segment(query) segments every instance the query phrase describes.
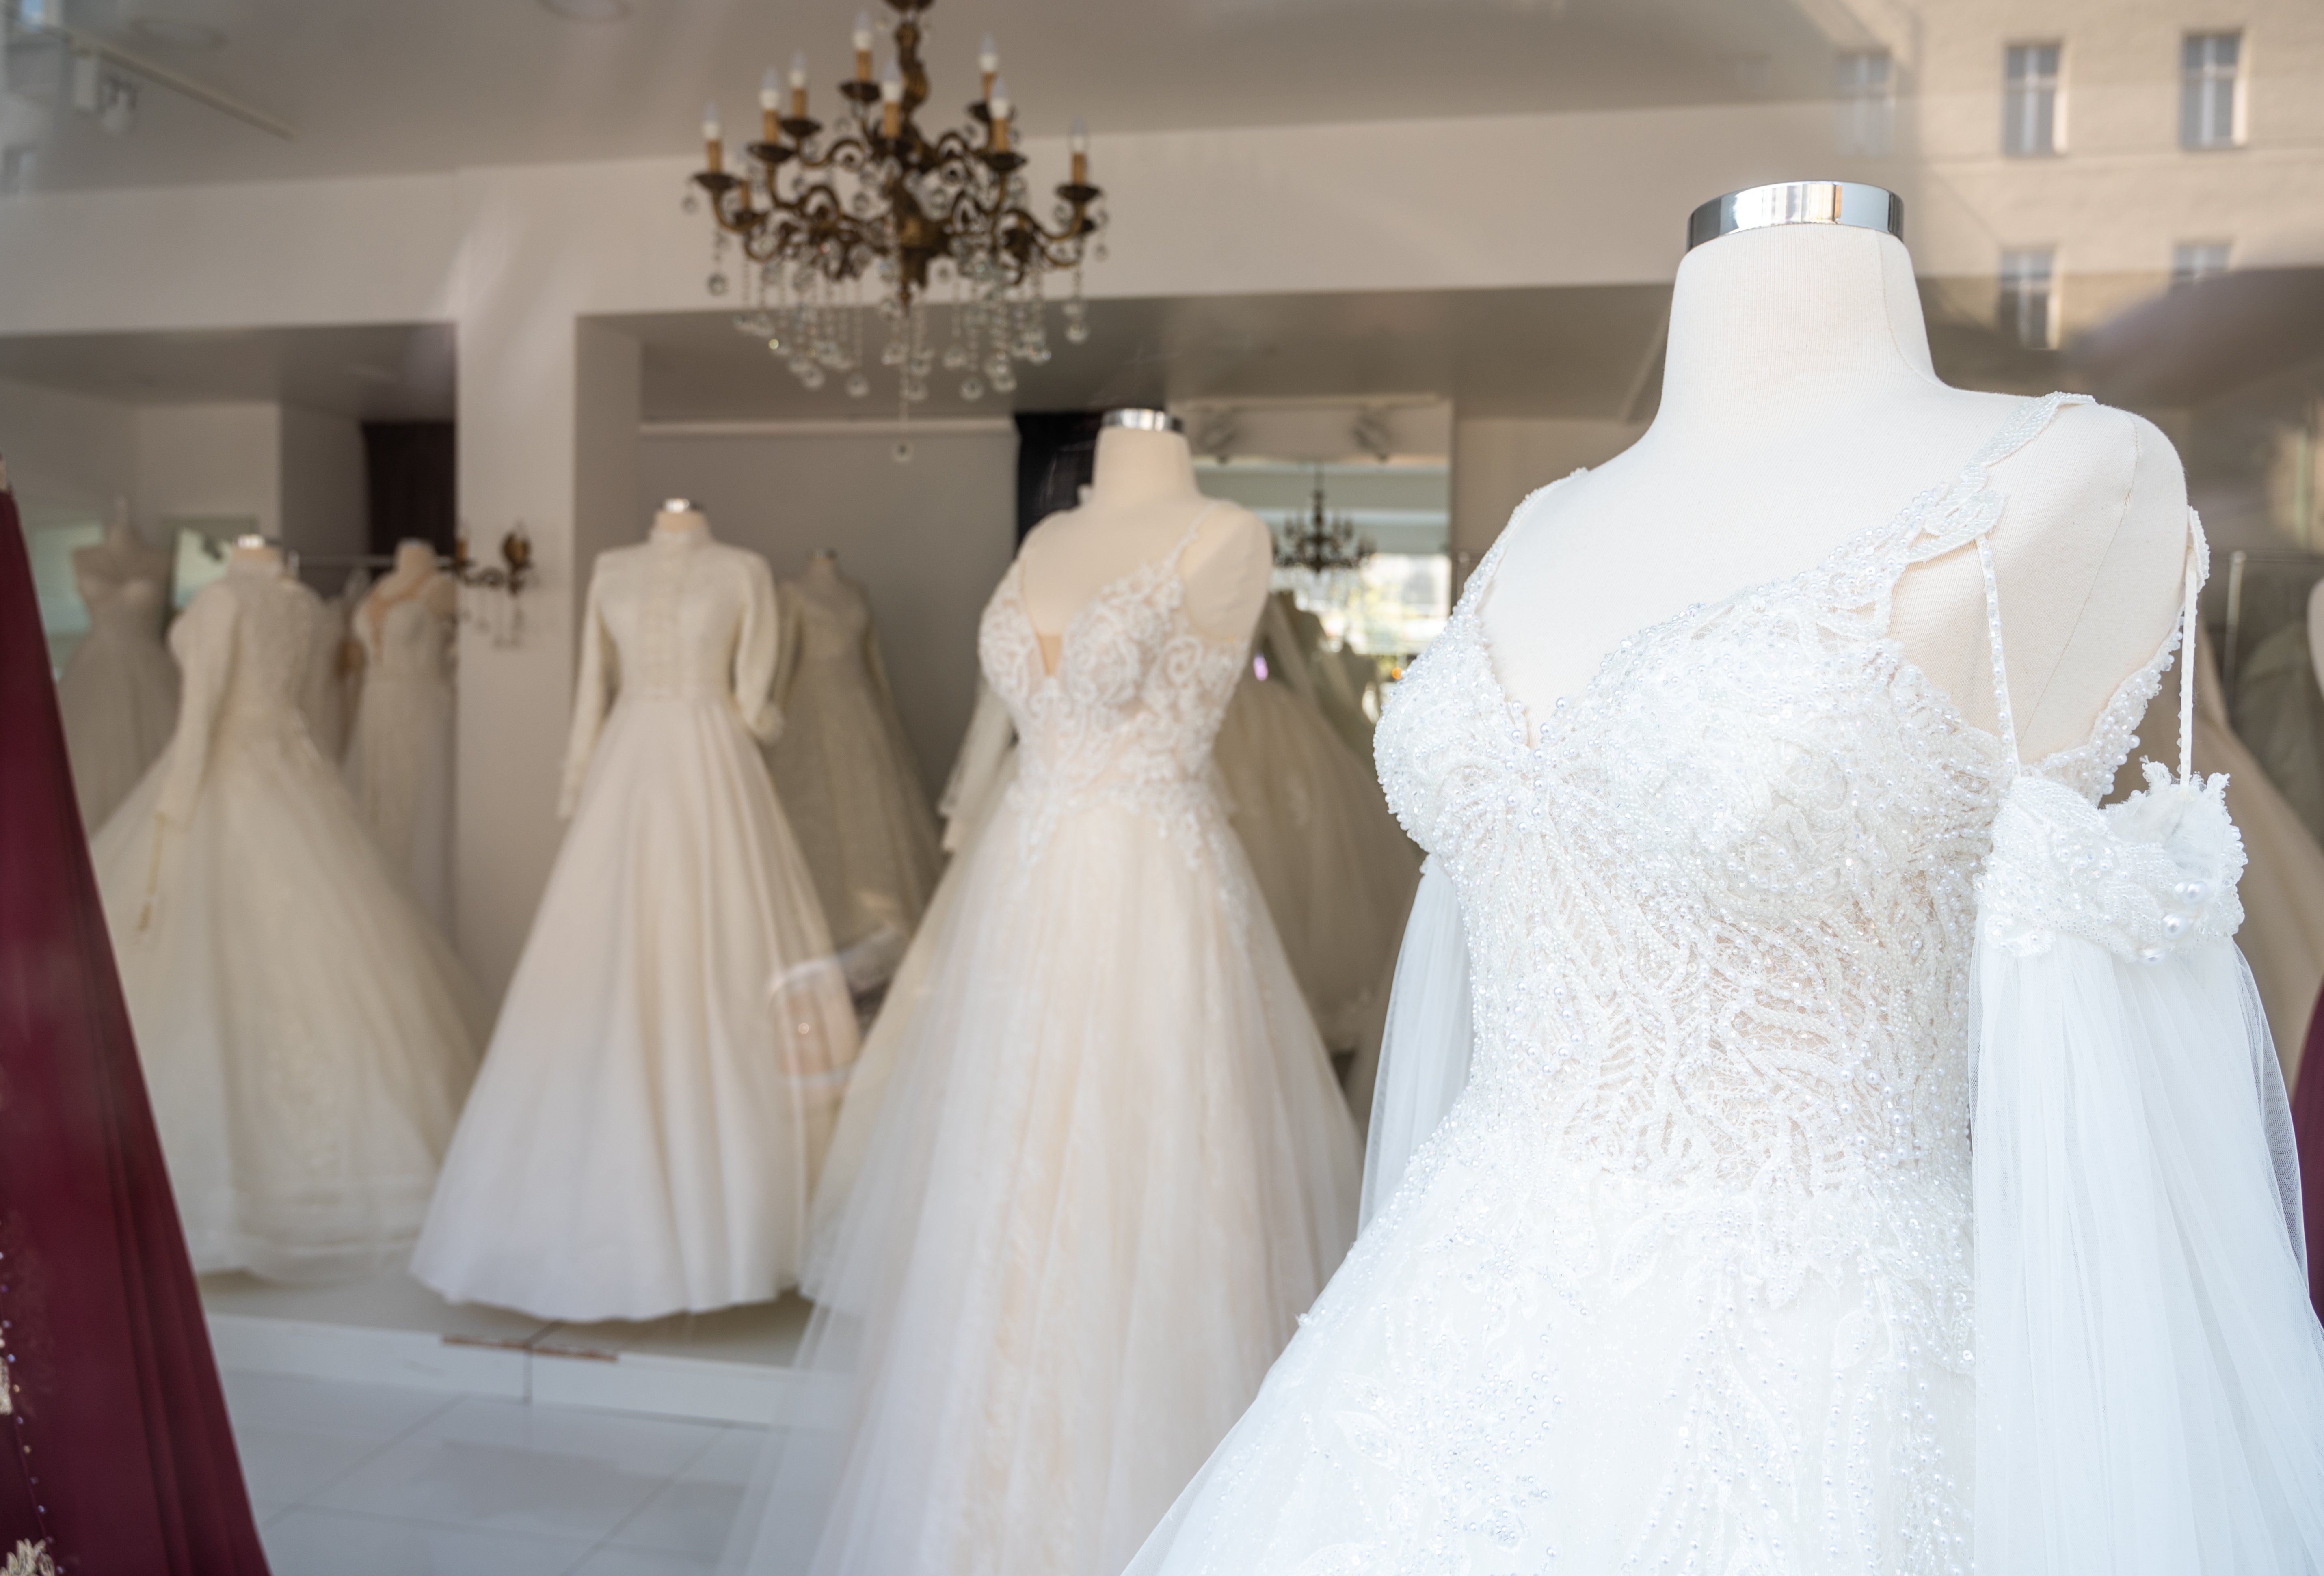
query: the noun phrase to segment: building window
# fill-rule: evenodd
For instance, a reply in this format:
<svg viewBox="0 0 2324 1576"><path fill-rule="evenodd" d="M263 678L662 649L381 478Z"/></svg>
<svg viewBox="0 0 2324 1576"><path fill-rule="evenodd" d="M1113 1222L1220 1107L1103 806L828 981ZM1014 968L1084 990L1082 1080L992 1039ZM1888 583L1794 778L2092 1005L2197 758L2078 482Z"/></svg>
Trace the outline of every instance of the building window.
<svg viewBox="0 0 2324 1576"><path fill-rule="evenodd" d="M2003 333L2012 335L2019 345L2031 348L2053 348L2057 342L2057 301L2053 250L2044 249L2007 250L2002 253L1999 281L1999 326Z"/></svg>
<svg viewBox="0 0 2324 1576"><path fill-rule="evenodd" d="M2182 43L2181 140L2183 148L2197 149L2232 147L2241 143L2241 35L2237 32L2188 34Z"/></svg>
<svg viewBox="0 0 2324 1576"><path fill-rule="evenodd" d="M1885 157L1892 151L1895 96L1895 72L1892 54L1885 49L1843 52L1838 59L1837 95L1839 106L1838 150L1842 156Z"/></svg>
<svg viewBox="0 0 2324 1576"><path fill-rule="evenodd" d="M2056 42L2010 45L2006 50L2003 148L2011 156L2039 156L2055 153L2062 148L2060 76L2062 45Z"/></svg>
<svg viewBox="0 0 2324 1576"><path fill-rule="evenodd" d="M2172 283L2174 288L2193 283L2201 279L2227 272L2229 263L2230 244L2223 242L2179 243L2173 249Z"/></svg>

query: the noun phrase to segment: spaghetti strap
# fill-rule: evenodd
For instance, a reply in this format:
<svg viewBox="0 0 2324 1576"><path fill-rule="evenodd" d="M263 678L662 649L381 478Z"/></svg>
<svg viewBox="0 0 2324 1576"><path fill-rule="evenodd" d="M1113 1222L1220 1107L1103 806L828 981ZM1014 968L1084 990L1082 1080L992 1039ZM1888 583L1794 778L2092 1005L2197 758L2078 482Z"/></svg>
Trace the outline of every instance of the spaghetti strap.
<svg viewBox="0 0 2324 1576"><path fill-rule="evenodd" d="M2208 539L2197 511L2189 508L2190 541L2185 569L2180 636L2179 774L2182 785L2193 782L2191 751L2195 679L2198 597L2209 572L2209 554Z"/></svg>
<svg viewBox="0 0 2324 1576"><path fill-rule="evenodd" d="M1204 522L1219 508L1219 501L1213 500L1206 502L1205 506L1198 512L1174 548L1159 562L1175 573L1179 561L1187 548L1191 547Z"/></svg>

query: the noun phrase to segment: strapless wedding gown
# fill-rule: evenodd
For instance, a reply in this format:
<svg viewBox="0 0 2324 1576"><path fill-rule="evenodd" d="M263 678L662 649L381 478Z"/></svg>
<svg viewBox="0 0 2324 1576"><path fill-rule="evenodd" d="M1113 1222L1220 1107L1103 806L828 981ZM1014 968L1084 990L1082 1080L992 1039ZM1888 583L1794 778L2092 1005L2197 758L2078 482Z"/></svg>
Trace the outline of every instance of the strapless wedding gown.
<svg viewBox="0 0 2324 1576"><path fill-rule="evenodd" d="M835 584L787 583L779 588L786 640L776 687L786 725L766 753L775 788L810 869L849 982L858 992L873 989L894 974L936 884L942 864L936 822L888 687L868 600L860 587L841 580Z"/></svg>
<svg viewBox="0 0 2324 1576"><path fill-rule="evenodd" d="M2231 931L2239 864L2215 787L2169 790L2211 820L2205 880L2130 843L2090 806L2127 744L2171 647L2124 684L2083 745L2023 770L2005 739L1970 726L1888 635L1890 590L1912 563L1979 545L2003 504L1986 470L2033 439L2063 401L2031 401L1951 485L1854 536L1821 564L1629 637L1532 742L1500 689L1478 608L1492 594L1497 545L1440 639L1397 686L1377 737L1381 776L1402 821L1432 854L1453 929L1419 949L1456 961L1425 988L1458 1036L1462 1092L1270 1374L1261 1395L1130 1567L1133 1576L1535 1576L1629 1570L1766 1576L2312 1570L2324 1551L2324 1347L2295 1271L2262 1110L2273 1069L2220 940L2193 967L2227 971L2226 1020L2187 1028L2172 1097L2148 1114L2159 1129L2209 1103L2203 1120L2235 1136L2191 1166L2165 1142L2145 1164L2126 1127L2080 1131L1989 1201L1983 1162L2086 1115L2025 1090L2059 1074L2039 1054L1983 1069L1973 1249L1970 1054L1974 961L1989 1031L2015 974L1979 941L1978 884L2000 823L2015 839L2013 891L2066 895L2037 925L1989 908L1995 954L2051 953L2095 981L2170 988L2181 980L2168 940ZM2007 1289L2069 1304L2152 1247L2237 1242L2264 1272L2206 1296L2098 1298L2028 1353L2011 1304L1980 1309L1990 1254L2017 1278ZM2145 1382L2150 1405L2048 1415L2011 1359ZM2185 1184L2234 1206L2070 1244L2085 1221L2121 1214L2110 1189ZM2109 1345L2107 1331L2181 1320L2180 1343ZM2085 1100L2119 1100L2140 1073L2079 1071ZM2070 1207L2031 1217L2077 1190L2079 1165L2121 1162ZM2242 1390L2205 1390L2213 1368L2249 1364ZM1983 1458L2040 1464L1996 1486ZM2106 1546L2153 1533L2151 1565ZM2067 1517L2113 1495L2120 1522ZM2051 1021L2071 1037L2104 1027L2068 1010ZM1382 1085L1394 1087L1405 1043L1392 1040Z"/></svg>
<svg viewBox="0 0 2324 1576"><path fill-rule="evenodd" d="M451 677L454 621L429 604L424 588L380 609L359 605L354 622L366 649L361 694L346 762L346 778L368 825L431 917L448 935L451 926L454 701Z"/></svg>
<svg viewBox="0 0 2324 1576"><path fill-rule="evenodd" d="M964 858L958 904L925 932L927 980L897 1006L911 1014L860 1174L847 1196L802 1358L807 1413L739 1518L730 1569L772 1571L1076 1576L1117 1570L1242 1406L1350 1240L1359 1181L1354 1129L1242 853L1209 785L1211 742L1247 657L1242 641L1210 641L1189 624L1176 564L1193 530L1169 556L1111 583L1075 613L1048 675L1012 567L986 607L979 653L1020 735L1017 781Z"/></svg>
<svg viewBox="0 0 2324 1576"><path fill-rule="evenodd" d="M780 723L768 702L777 638L773 581L763 558L696 532L654 532L646 543L602 554L592 575L562 811L572 817L414 1256L413 1274L447 1296L562 1320L647 1319L771 1299L797 1278L810 1186L856 1041L854 1012L807 871L770 787L758 742Z"/></svg>
<svg viewBox="0 0 2324 1576"><path fill-rule="evenodd" d="M58 679L58 698L84 828L92 838L168 745L177 725L180 674L161 634L168 591L162 580L141 576L116 580L82 572L76 578L91 624Z"/></svg>
<svg viewBox="0 0 2324 1576"><path fill-rule="evenodd" d="M91 852L173 1188L198 1271L242 1268L281 1280L352 1277L402 1258L417 1232L470 1079L488 1014L457 962L381 855L338 778L316 750L297 705L320 619L312 593L265 566L236 562L177 619L170 637L186 677L180 724L168 751L97 837Z"/></svg>

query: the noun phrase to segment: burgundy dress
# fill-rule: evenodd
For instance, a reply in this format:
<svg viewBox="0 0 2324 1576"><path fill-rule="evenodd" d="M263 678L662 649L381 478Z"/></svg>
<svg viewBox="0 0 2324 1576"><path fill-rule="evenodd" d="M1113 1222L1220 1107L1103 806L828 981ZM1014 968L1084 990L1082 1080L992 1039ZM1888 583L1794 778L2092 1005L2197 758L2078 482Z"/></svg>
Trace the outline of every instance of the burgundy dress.
<svg viewBox="0 0 2324 1576"><path fill-rule="evenodd" d="M2324 1318L2324 995L2319 995L2319 1007L2313 1011L2292 1101L2301 1171L2304 1225L2312 1303L2320 1318Z"/></svg>
<svg viewBox="0 0 2324 1576"><path fill-rule="evenodd" d="M266 1569L241 1473L192 1272L159 1147L78 817L17 509L0 483L0 1330L7 1378L0 1401L0 1568L29 1543L33 1551L14 1568L42 1570L42 1552L69 1576L257 1576Z"/></svg>

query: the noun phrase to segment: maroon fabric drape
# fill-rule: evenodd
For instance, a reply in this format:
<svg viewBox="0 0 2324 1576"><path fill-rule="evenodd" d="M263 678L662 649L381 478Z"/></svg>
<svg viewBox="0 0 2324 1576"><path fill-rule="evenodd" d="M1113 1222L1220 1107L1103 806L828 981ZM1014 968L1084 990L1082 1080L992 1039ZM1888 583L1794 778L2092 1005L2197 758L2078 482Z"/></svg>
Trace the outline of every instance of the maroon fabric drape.
<svg viewBox="0 0 2324 1576"><path fill-rule="evenodd" d="M2324 994L2319 994L2319 1005L2312 1015L2292 1101L2301 1179L2301 1193L2312 1303L2320 1319L2324 1319Z"/></svg>
<svg viewBox="0 0 2324 1576"><path fill-rule="evenodd" d="M72 788L24 542L14 501L0 492L0 1314L12 1415L0 1417L0 1562L22 1541L47 1539L50 1555L71 1576L263 1576L265 1567L141 1073Z"/></svg>

